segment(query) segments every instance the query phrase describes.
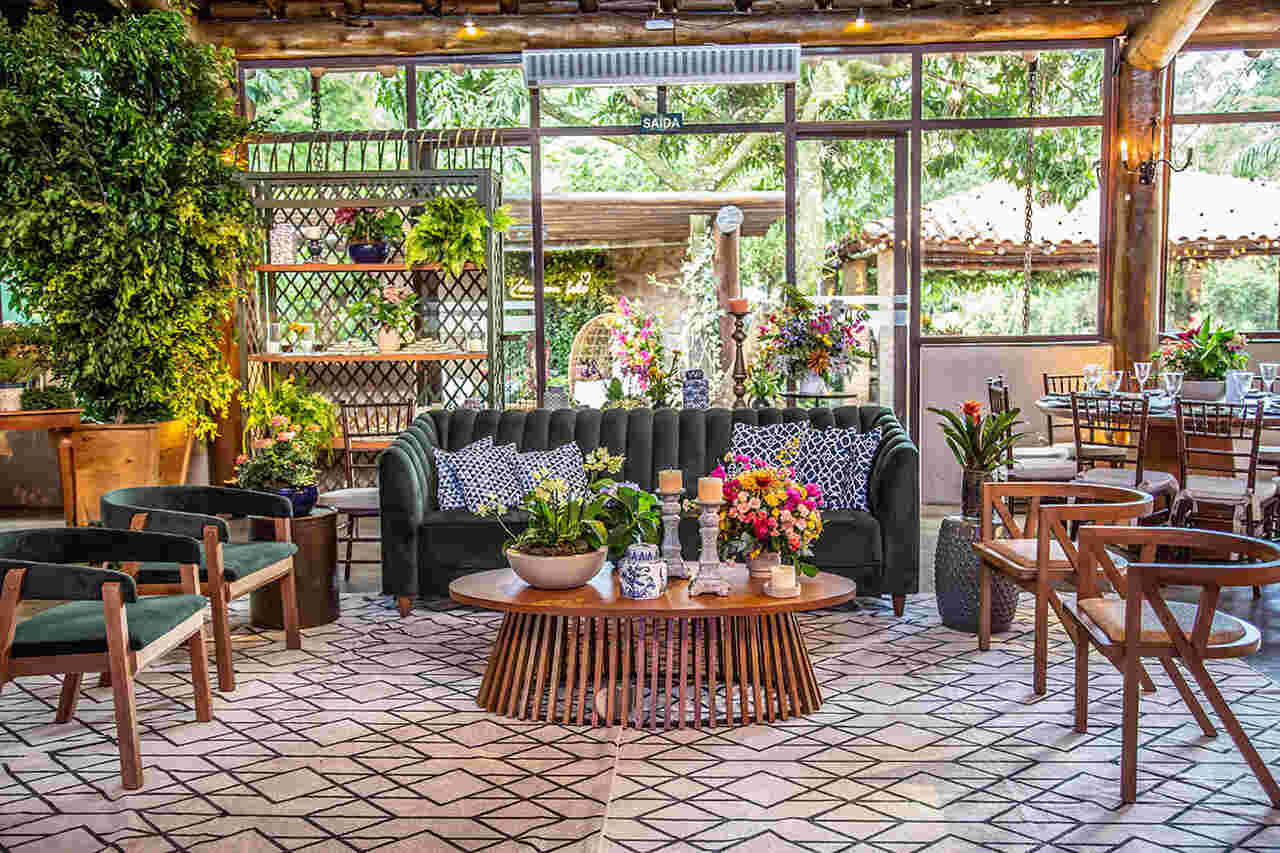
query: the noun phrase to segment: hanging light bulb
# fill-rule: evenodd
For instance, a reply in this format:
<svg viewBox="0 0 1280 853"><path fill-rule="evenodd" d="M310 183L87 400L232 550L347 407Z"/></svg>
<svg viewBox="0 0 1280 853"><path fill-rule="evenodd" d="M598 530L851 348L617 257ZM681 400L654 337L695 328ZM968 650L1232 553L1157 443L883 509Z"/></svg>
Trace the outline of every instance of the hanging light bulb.
<svg viewBox="0 0 1280 853"><path fill-rule="evenodd" d="M474 37L478 34L478 30L473 20L469 17L465 19L463 29L465 34L470 37Z"/></svg>
<svg viewBox="0 0 1280 853"><path fill-rule="evenodd" d="M859 7L856 19L854 25L856 29L861 30L866 28L867 22L865 15L865 11L863 7Z"/></svg>

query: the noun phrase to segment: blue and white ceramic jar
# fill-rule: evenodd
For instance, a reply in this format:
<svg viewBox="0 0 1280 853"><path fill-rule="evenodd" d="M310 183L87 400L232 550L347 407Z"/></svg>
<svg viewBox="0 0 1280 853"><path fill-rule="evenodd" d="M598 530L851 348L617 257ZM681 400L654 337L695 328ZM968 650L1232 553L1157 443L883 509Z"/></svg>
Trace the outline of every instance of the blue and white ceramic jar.
<svg viewBox="0 0 1280 853"><path fill-rule="evenodd" d="M659 598L664 592L667 584L666 562L660 557L659 546L646 544L634 544L629 547L619 566L619 583L622 596L626 598L643 600Z"/></svg>
<svg viewBox="0 0 1280 853"><path fill-rule="evenodd" d="M709 407L709 382L705 376L704 371L700 369L685 370L682 387L683 393L683 405L685 409L704 409Z"/></svg>

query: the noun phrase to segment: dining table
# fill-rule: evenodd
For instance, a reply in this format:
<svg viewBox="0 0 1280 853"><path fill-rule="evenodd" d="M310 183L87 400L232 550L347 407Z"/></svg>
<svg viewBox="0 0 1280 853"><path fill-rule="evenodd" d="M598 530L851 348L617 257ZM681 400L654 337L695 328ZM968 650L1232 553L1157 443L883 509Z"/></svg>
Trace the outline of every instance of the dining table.
<svg viewBox="0 0 1280 853"><path fill-rule="evenodd" d="M1172 400L1163 394L1152 395L1148 416L1148 431L1144 462L1144 469L1167 472L1176 478L1180 477L1180 467L1175 410ZM1043 414L1070 422L1072 418L1070 395L1047 395L1037 400L1035 406ZM1280 429L1280 397L1275 397L1264 407L1263 429ZM1197 440L1197 445L1206 449L1229 449L1229 439L1217 441L1202 438ZM1263 397L1255 392L1247 398L1246 402L1255 403ZM1128 393L1115 396L1134 398L1136 394ZM1225 399L1206 401L1224 403Z"/></svg>

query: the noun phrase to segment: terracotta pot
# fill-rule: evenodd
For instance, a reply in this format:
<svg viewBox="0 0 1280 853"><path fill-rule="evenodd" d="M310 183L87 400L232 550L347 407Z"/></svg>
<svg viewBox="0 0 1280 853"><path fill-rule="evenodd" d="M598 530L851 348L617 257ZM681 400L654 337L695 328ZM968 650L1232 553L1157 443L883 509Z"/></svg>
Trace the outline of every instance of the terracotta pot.
<svg viewBox="0 0 1280 853"><path fill-rule="evenodd" d="M587 554L568 556L538 556L507 549L505 553L515 574L532 587L540 589L567 589L582 586L598 574L604 566L608 548L603 547Z"/></svg>
<svg viewBox="0 0 1280 853"><path fill-rule="evenodd" d="M83 525L101 519L100 498L107 492L118 488L155 485L178 485L186 482L192 443L192 438L181 420L173 420L158 423L114 425L84 424L50 435L63 437L67 447L58 449L62 468L64 500L73 501L75 525Z"/></svg>
<svg viewBox="0 0 1280 853"><path fill-rule="evenodd" d="M1224 398L1226 391L1226 383L1222 380L1184 380L1180 394L1181 398L1190 400L1216 401Z"/></svg>
<svg viewBox="0 0 1280 853"><path fill-rule="evenodd" d="M964 518L975 519L980 517L981 508L983 483L990 479L991 473L979 469L965 468L963 472L962 493L962 514Z"/></svg>
<svg viewBox="0 0 1280 853"><path fill-rule="evenodd" d="M403 341L399 332L392 328L383 327L379 330L377 341L379 351L383 353L397 352L401 349Z"/></svg>
<svg viewBox="0 0 1280 853"><path fill-rule="evenodd" d="M778 552L765 551L753 558L746 560L751 580L769 581L772 577L773 569L780 565L780 556Z"/></svg>
<svg viewBox="0 0 1280 853"><path fill-rule="evenodd" d="M4 383L0 385L0 412L19 411L21 407L21 395L26 386L24 383Z"/></svg>

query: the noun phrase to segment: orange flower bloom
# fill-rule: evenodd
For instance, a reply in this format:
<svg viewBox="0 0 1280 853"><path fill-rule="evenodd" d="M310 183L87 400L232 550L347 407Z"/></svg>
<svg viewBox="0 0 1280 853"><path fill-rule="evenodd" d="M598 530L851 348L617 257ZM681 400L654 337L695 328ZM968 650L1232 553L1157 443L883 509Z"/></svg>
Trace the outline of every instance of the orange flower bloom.
<svg viewBox="0 0 1280 853"><path fill-rule="evenodd" d="M809 369L816 373L823 373L827 370L830 361L828 352L824 349L817 349L810 354L808 360L808 365Z"/></svg>
<svg viewBox="0 0 1280 853"><path fill-rule="evenodd" d="M963 402L962 407L962 412L968 421L975 423L980 419L982 411L982 405L979 401L971 399Z"/></svg>

